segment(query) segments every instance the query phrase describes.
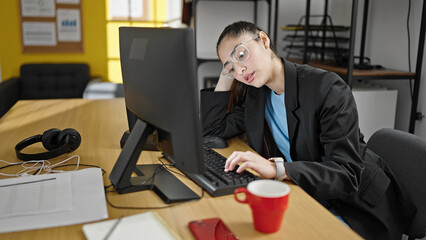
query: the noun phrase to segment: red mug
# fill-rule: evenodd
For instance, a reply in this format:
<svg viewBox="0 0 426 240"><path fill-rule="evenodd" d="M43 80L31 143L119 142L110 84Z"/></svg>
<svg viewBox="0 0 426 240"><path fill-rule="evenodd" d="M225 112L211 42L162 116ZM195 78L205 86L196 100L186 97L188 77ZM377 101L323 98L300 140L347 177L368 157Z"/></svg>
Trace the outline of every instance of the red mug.
<svg viewBox="0 0 426 240"><path fill-rule="evenodd" d="M250 182L245 189L245 187L236 189L234 192L234 198L241 203L248 203L252 210L254 225L255 229L264 233L271 233L276 232L280 229L284 214L288 206L290 187L286 183L274 180L265 179ZM239 193L245 194L245 199L239 199L237 195Z"/></svg>

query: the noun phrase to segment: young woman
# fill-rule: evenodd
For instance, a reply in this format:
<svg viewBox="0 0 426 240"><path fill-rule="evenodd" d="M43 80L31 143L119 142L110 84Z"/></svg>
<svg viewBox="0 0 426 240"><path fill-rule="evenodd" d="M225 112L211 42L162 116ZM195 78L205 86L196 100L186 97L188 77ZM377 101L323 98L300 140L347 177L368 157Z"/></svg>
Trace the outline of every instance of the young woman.
<svg viewBox="0 0 426 240"><path fill-rule="evenodd" d="M214 135L226 138L230 138L246 133L248 143L258 154L251 152L234 152L227 160L224 171L231 171L239 165L237 173L249 167L265 178L287 179L292 181L333 212L362 236L367 239L401 239L416 209L402 192L391 171L378 156L367 147L359 130L356 105L350 89L342 79L334 73L304 65L295 64L278 57L272 48L272 44L267 34L253 24L246 22L236 22L226 27L218 39L217 50L223 69L215 89L201 91L201 101L204 135Z"/></svg>

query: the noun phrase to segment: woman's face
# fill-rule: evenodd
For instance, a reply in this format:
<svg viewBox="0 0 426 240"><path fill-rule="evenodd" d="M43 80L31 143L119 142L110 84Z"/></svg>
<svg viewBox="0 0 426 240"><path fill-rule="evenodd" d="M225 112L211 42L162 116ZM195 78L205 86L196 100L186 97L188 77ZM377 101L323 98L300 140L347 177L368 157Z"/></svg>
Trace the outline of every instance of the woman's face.
<svg viewBox="0 0 426 240"><path fill-rule="evenodd" d="M270 65L271 57L269 47L269 39L265 33L261 32L255 35L248 33L242 35L236 38L226 37L223 39L218 48L218 54L224 68L224 73L226 73L237 80L245 84L259 88L266 84L270 78Z"/></svg>

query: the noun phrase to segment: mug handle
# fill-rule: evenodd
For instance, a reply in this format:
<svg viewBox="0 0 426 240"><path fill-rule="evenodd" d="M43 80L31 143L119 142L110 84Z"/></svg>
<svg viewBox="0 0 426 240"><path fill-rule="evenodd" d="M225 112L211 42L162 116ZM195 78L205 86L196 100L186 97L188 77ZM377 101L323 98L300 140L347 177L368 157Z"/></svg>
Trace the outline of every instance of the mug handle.
<svg viewBox="0 0 426 240"><path fill-rule="evenodd" d="M247 196L247 192L248 192L247 188L243 187L239 188L237 188L234 192L234 196L235 200L241 203L248 203ZM237 196L238 193L244 193L245 197L245 198L241 200Z"/></svg>

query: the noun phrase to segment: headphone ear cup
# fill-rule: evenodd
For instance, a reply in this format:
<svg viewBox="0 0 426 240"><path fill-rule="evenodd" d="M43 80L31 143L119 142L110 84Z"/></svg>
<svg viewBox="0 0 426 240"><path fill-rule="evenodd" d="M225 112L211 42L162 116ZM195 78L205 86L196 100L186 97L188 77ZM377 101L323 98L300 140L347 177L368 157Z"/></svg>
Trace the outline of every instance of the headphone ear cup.
<svg viewBox="0 0 426 240"><path fill-rule="evenodd" d="M80 146L81 142L81 137L77 130L70 128L68 128L63 130L58 134L57 138L60 145L67 144L69 144L68 145L70 149L69 153L75 150Z"/></svg>
<svg viewBox="0 0 426 240"><path fill-rule="evenodd" d="M43 134L41 139L42 141L43 146L48 150L52 150L57 148L61 145L59 141L58 140L58 135L62 131L56 128L51 128L53 129L46 130Z"/></svg>

